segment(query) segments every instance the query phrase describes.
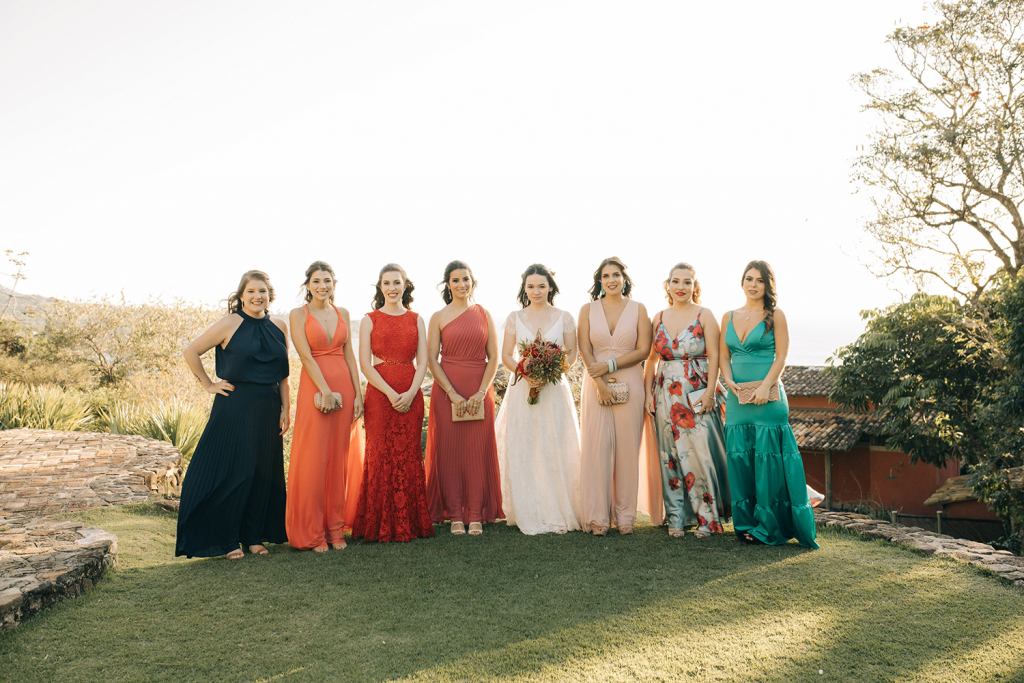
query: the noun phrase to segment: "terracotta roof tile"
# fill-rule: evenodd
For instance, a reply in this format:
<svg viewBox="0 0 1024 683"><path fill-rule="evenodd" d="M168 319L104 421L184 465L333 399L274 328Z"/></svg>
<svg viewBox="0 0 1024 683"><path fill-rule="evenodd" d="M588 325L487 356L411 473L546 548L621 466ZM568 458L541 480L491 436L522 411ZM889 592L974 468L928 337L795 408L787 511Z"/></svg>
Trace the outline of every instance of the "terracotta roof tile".
<svg viewBox="0 0 1024 683"><path fill-rule="evenodd" d="M787 395L800 396L827 396L833 385L834 379L824 374L825 366L787 366L782 377L783 382Z"/></svg>
<svg viewBox="0 0 1024 683"><path fill-rule="evenodd" d="M790 409L789 419L799 447L808 450L835 450L848 451L865 435L874 435L880 427L880 421L874 412L836 411L828 409Z"/></svg>

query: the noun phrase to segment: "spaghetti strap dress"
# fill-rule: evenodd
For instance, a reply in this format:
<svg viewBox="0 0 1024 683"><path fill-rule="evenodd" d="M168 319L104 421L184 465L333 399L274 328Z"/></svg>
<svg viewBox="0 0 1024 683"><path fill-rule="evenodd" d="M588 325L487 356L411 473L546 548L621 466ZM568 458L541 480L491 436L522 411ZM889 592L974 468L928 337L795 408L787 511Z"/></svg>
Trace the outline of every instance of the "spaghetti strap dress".
<svg viewBox="0 0 1024 683"><path fill-rule="evenodd" d="M269 317L255 318L237 310L242 322L224 348L215 347L216 375L234 386L227 396L215 395L209 420L192 457L183 483L176 535L176 556L205 557L224 555L240 547L286 541L285 517L286 497L280 415L282 406L278 384L290 375L285 334Z"/></svg>
<svg viewBox="0 0 1024 683"><path fill-rule="evenodd" d="M736 395L730 392L727 400L725 432L734 527L737 533L747 532L765 544L778 545L794 538L803 546L817 549L814 513L808 499L802 458L788 420L789 408L784 386L779 382L780 400L759 405L739 403ZM731 315L726 327L726 343L730 352L733 378L736 383L764 380L775 360L774 330L765 331L764 320L755 326L742 341L737 337Z"/></svg>
<svg viewBox="0 0 1024 683"><path fill-rule="evenodd" d="M426 448L426 480L430 517L435 524L449 518L453 521L489 523L504 517L495 434L495 406L493 386L489 386L483 401L484 419L453 422L451 412L452 402L443 391L432 392L429 412ZM487 364L486 348L488 339L487 316L482 306L475 304L441 329L441 367L458 394L467 398L478 392Z"/></svg>
<svg viewBox="0 0 1024 683"><path fill-rule="evenodd" d="M340 313L332 335L328 337L327 331L306 305L304 332L313 358L331 390L342 395L342 408L325 414L315 407L314 396L319 390L304 367L301 373L297 398L288 476L288 495L286 521L289 543L293 548L308 549L344 542L344 531L352 527L362 475L363 447L362 424L353 418L357 388L353 386L344 351L349 332Z"/></svg>
<svg viewBox="0 0 1024 683"><path fill-rule="evenodd" d="M730 516L730 495L727 460L721 411L717 409L696 416L688 399L689 393L707 389L709 361L707 357L703 326L700 321L701 309L696 318L674 338L670 337L659 313L653 346L659 357L653 389L655 397L655 422L662 477L664 507L669 528L678 529L694 524L703 533L720 533L724 531L721 521ZM716 386L716 396L724 400L724 393Z"/></svg>
<svg viewBox="0 0 1024 683"><path fill-rule="evenodd" d="M403 414L394 409L386 395L371 384L367 388L364 410L366 445L363 475L352 533L353 538L384 542L396 541L407 542L419 537L433 536L435 532L427 508L421 432L424 413L424 403L421 391L417 392L409 411ZM372 322L371 339L371 354L380 361L374 367L388 385L398 392L408 391L417 372L413 362L416 356L419 336L417 313L410 311L394 317L376 309L368 314Z"/></svg>

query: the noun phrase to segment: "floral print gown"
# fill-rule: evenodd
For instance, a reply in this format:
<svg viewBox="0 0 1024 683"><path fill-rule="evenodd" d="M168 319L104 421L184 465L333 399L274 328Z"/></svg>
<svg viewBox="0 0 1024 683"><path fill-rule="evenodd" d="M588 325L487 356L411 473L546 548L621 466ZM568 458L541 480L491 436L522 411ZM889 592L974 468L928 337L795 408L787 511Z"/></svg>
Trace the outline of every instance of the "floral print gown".
<svg viewBox="0 0 1024 683"><path fill-rule="evenodd" d="M723 532L721 521L729 516L730 501L722 411L717 409L697 417L689 404L688 393L707 388L708 363L702 326L699 312L697 318L674 339L669 337L660 315L655 333L654 347L659 357L654 387L655 401L655 422L662 475L662 485L666 519L669 527L679 529L695 524L702 532ZM718 386L719 405L724 405L724 391Z"/></svg>

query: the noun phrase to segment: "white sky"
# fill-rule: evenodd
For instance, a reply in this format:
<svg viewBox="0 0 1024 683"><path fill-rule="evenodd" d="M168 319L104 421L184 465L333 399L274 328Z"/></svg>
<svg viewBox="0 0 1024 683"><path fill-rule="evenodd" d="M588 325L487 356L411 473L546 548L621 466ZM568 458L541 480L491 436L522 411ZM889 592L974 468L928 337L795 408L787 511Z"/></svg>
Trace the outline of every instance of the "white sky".
<svg viewBox="0 0 1024 683"><path fill-rule="evenodd" d="M577 314L599 260L614 253L627 263L639 299L653 311L663 306L661 283L677 260L695 263L708 305L718 314L743 303L738 281L746 261L763 257L777 270L780 304L791 320L794 364L819 363L862 330L858 310L890 304L896 297L861 265L865 250L859 225L871 209L849 180L851 162L873 124L849 77L893 61L884 37L898 25L917 25L925 20L920 0L837 2L342 2L60 2L1 0L0 5L0 248L31 252L24 292L70 298L123 291L133 301L155 294L214 304L226 296L249 267L268 271L279 293L276 310L293 306L304 268L315 258L332 262L341 280L337 302L357 316L366 312L380 265L399 261L419 287L414 309L427 314L443 305L434 288L452 258L467 260L481 283L477 298L499 321L514 308L520 273L533 261L553 267L563 293L555 303Z"/></svg>

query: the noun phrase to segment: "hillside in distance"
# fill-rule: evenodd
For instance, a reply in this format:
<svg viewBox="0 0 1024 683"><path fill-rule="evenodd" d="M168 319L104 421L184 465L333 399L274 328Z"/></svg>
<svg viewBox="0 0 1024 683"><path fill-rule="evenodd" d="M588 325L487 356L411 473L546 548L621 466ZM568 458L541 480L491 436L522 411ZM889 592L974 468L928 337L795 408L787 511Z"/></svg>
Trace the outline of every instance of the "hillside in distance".
<svg viewBox="0 0 1024 683"><path fill-rule="evenodd" d="M13 318L22 323L34 328L42 328L45 322L45 311L49 305L50 298L38 295L28 294L15 290L12 302L11 290L0 285L0 314L7 318Z"/></svg>

